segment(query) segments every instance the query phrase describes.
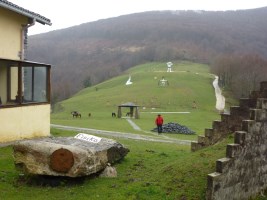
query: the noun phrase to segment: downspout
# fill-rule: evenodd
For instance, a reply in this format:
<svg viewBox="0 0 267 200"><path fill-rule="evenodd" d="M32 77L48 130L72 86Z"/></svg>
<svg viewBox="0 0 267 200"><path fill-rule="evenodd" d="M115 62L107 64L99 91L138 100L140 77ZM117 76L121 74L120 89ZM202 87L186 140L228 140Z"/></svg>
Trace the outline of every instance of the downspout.
<svg viewBox="0 0 267 200"><path fill-rule="evenodd" d="M22 25L21 40L21 49L20 56L20 60L24 60L26 59L25 52L26 51L25 47L27 43L27 36L28 28L35 25L36 19L34 18L32 22L30 24L26 25Z"/></svg>
<svg viewBox="0 0 267 200"><path fill-rule="evenodd" d="M35 25L36 20L34 18L31 23L27 25L22 25L21 38L21 45L20 60L22 60L22 61L26 59L25 52L26 52L27 36L28 28L34 25ZM24 82L23 84L24 76L24 70L21 66L21 64L19 64L19 72L18 70L19 75L18 88L18 93L20 101L20 104L23 100L24 90Z"/></svg>

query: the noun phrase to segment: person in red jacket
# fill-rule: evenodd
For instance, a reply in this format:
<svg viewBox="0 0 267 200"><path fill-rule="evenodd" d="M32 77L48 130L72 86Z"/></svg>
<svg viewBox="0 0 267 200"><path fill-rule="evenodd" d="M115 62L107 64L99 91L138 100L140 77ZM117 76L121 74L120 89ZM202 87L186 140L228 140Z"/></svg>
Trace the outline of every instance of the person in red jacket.
<svg viewBox="0 0 267 200"><path fill-rule="evenodd" d="M162 126L164 121L162 116L159 114L158 115L156 119L155 118L155 123L157 126L158 134L162 133Z"/></svg>

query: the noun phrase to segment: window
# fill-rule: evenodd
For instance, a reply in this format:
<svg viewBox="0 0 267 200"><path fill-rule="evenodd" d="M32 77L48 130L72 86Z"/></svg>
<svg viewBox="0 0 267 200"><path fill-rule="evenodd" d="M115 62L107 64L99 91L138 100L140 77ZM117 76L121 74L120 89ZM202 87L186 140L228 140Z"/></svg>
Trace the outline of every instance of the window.
<svg viewBox="0 0 267 200"><path fill-rule="evenodd" d="M48 101L47 96L47 68L43 67L24 67L23 70L23 84L24 88L23 93L24 97L24 101L31 102L46 102Z"/></svg>
<svg viewBox="0 0 267 200"><path fill-rule="evenodd" d="M0 95L2 102L2 106L13 106L29 104L44 103L50 103L50 70L51 66L49 65L38 63L24 62L8 60L0 59Z"/></svg>

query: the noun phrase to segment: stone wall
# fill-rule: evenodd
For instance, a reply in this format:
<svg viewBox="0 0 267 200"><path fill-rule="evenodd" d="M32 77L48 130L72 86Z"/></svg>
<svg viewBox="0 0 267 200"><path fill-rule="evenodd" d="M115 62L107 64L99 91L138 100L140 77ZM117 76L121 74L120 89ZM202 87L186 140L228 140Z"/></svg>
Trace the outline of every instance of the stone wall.
<svg viewBox="0 0 267 200"><path fill-rule="evenodd" d="M216 161L216 172L209 174L207 180L207 186L206 199L211 200L243 200L251 198L263 190L267 188L267 115L267 98L257 98L256 104L256 108L250 110L250 120L243 120L241 124L241 130L235 131L234 138L234 144L228 144L226 150L226 157Z"/></svg>
<svg viewBox="0 0 267 200"><path fill-rule="evenodd" d="M260 98L267 98L267 81L260 83L260 90L251 92L249 98L241 98L239 101L239 106L231 106L230 109L230 113L228 114L225 113L221 114L221 120L217 120L213 121L212 126L212 128L207 128L204 132L204 136L198 136L198 141L194 142L191 143L191 150L194 151L198 150L205 147L212 145L220 141L226 137L230 134L232 134L236 131L240 131L242 129L241 125L243 120L247 120L250 119L250 110L257 107L257 99Z"/></svg>

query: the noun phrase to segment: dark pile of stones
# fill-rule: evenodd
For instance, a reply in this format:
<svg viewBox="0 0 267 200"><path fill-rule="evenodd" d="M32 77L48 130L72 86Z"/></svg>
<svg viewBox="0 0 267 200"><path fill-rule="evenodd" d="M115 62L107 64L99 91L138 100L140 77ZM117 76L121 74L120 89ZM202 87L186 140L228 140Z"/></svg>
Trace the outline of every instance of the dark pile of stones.
<svg viewBox="0 0 267 200"><path fill-rule="evenodd" d="M171 123L163 124L162 128L162 132L165 133L170 133L187 134L195 134L195 132L191 130L187 127L179 124L177 123L169 122ZM157 128L155 128L151 131L157 132Z"/></svg>

